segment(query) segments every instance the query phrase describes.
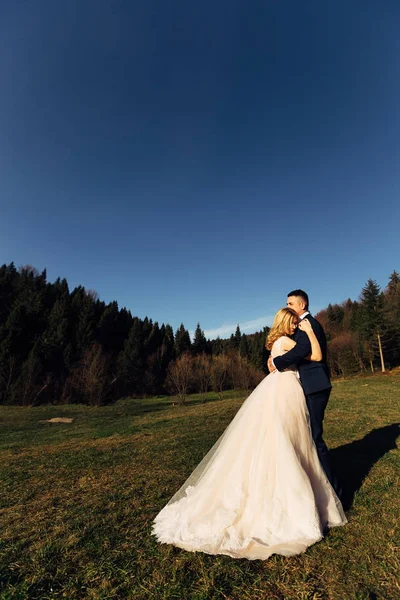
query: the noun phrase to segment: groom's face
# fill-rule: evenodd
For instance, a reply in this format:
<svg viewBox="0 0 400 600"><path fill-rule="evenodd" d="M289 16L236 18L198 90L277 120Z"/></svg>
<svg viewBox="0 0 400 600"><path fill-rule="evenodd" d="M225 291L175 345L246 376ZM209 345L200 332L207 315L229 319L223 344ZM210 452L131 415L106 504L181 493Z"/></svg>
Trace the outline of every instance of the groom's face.
<svg viewBox="0 0 400 600"><path fill-rule="evenodd" d="M299 296L289 296L287 299L287 306L292 309L300 316L305 312L306 312L305 306L306 306L304 299Z"/></svg>

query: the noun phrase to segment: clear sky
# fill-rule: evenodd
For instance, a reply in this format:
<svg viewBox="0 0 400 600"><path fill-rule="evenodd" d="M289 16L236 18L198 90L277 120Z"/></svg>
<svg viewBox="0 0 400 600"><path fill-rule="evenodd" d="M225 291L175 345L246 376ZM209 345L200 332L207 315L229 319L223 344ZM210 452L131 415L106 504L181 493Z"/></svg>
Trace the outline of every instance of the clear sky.
<svg viewBox="0 0 400 600"><path fill-rule="evenodd" d="M357 295L370 276L385 288L390 273L399 267L400 159L400 3L396 0L337 0L333 2L286 0L205 0L201 2L136 0L1 0L0 11L0 262L47 268L49 281L65 276L70 284L95 289L103 301L116 300L135 315L194 330L198 320L209 337L228 337L238 323L246 334L262 328L285 302L287 292L299 286L309 292L312 312Z"/></svg>

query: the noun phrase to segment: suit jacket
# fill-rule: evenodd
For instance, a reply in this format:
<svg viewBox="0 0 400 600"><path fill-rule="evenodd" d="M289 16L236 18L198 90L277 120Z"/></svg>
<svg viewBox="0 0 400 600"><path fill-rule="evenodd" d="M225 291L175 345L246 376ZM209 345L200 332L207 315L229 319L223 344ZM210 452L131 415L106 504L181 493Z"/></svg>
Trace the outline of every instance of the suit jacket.
<svg viewBox="0 0 400 600"><path fill-rule="evenodd" d="M311 345L307 334L299 329L297 329L293 337L296 345L293 349L280 356L274 358L274 365L280 372L292 365L296 365L299 371L300 380L304 390L305 395L332 388L330 380L328 368L326 363L327 349L327 344L325 334L321 325L315 318L309 314L305 317L310 321L313 330L320 344L323 356L322 362L317 362L309 360L305 358L311 354Z"/></svg>

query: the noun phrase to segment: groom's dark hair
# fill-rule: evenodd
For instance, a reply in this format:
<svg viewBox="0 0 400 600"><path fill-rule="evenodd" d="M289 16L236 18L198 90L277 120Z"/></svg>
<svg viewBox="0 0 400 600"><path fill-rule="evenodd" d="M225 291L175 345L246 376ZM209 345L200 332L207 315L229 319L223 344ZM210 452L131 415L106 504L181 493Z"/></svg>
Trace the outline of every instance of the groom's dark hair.
<svg viewBox="0 0 400 600"><path fill-rule="evenodd" d="M288 297L293 296L301 297L304 301L305 301L306 305L305 309L308 310L309 306L309 301L308 294L302 290L300 289L296 289L298 290L294 290L289 293L288 292Z"/></svg>

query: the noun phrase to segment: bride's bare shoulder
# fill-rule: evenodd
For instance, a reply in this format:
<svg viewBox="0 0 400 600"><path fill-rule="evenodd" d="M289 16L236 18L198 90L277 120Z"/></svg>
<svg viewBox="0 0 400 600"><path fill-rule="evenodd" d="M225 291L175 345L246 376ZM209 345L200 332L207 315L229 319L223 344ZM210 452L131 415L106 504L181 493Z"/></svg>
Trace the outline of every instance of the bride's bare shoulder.
<svg viewBox="0 0 400 600"><path fill-rule="evenodd" d="M292 339L287 336L282 336L282 350L285 352L291 350L296 344Z"/></svg>

